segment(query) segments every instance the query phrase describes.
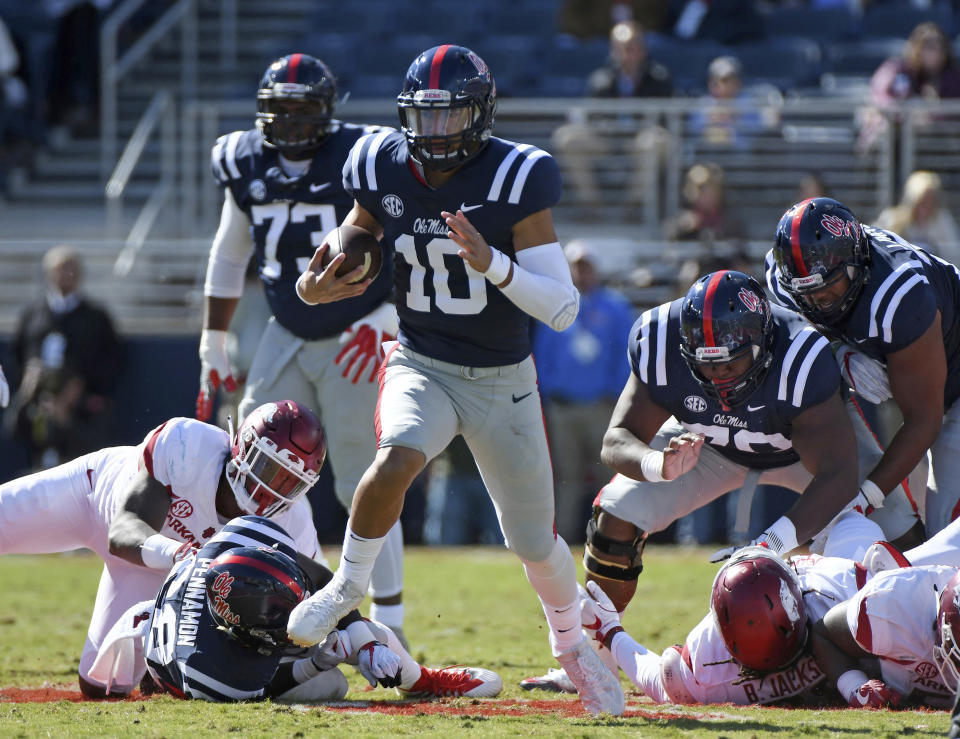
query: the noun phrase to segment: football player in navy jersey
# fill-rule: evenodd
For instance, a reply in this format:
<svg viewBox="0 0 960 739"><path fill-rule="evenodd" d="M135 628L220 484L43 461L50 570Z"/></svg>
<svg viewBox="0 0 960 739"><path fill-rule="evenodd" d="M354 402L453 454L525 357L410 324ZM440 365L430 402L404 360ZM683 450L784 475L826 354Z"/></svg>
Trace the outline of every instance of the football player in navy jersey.
<svg viewBox="0 0 960 739"><path fill-rule="evenodd" d="M213 174L225 191L221 222L211 249L205 284L204 327L199 345L202 368L196 418L205 420L210 417L215 392L221 381L229 391L236 388L226 353L226 334L243 289L245 269L252 254L273 315L266 326L247 377L244 395L238 410L241 421L255 406L277 397L290 397L328 419L328 444L335 471L335 490L340 503L349 509L354 491L375 449L376 370L382 358L382 342L397 333L395 307L384 301L391 289L392 265L388 260L367 292L336 304L309 307L296 296L295 283L324 236L349 212L354 199L344 190L340 172L354 142L379 127L348 124L332 118L337 100L335 76L321 60L305 54L290 54L274 61L265 71L257 96L256 128L221 136L212 150ZM372 576L372 617L395 628L402 639L403 534L398 523L390 532Z"/></svg>
<svg viewBox="0 0 960 739"><path fill-rule="evenodd" d="M793 205L778 223L775 246L767 257L767 284L783 303L791 305L828 335L846 342L837 355L846 379L855 390L874 402L893 398L904 420L860 489L874 507L885 505L891 492L929 452L932 466L925 507L927 537L934 534L960 514L960 405L955 402L960 395L960 327L957 314L960 303L960 274L957 267L907 242L894 233L862 225L845 205L828 198L812 198Z"/></svg>
<svg viewBox="0 0 960 739"><path fill-rule="evenodd" d="M275 521L255 515L232 519L193 556L174 565L155 599L133 605L111 628L90 669L110 695L126 695L138 681L143 689L164 691L179 697L222 702L271 698L289 701L317 701L343 699L348 683L336 666L346 663L356 666L372 686L395 687L405 697L432 698L446 696L495 697L503 685L498 674L479 668L430 669L416 663L389 628L362 618L355 609L346 615L319 647L304 651L288 642L285 628L290 611L318 585L333 576L324 564L298 553L290 536ZM147 670L151 679L139 682Z"/></svg>
<svg viewBox="0 0 960 739"><path fill-rule="evenodd" d="M468 444L496 508L507 546L519 556L545 611L553 653L568 670L587 711L620 714L624 708L622 689L586 642L580 630L574 560L566 543L555 534L551 470L529 338L531 316L560 331L570 326L577 313L580 301L554 227L550 208L559 200L561 186L557 165L546 151L491 136L497 95L491 71L477 54L463 46L441 45L419 54L408 69L398 103L402 131L367 135L356 143L343 170L345 188L355 197L354 208L343 222L371 230L395 256L395 296L400 321L399 344L391 349L383 365L378 418L378 452L357 488L340 564L333 582L293 610L288 627L295 643L317 643L341 615L360 600L385 534L398 518L406 490L416 475L460 433ZM323 270L324 243L298 282L298 294L308 303L330 302L365 294L369 281L351 285L359 270L336 279L339 255Z"/></svg>

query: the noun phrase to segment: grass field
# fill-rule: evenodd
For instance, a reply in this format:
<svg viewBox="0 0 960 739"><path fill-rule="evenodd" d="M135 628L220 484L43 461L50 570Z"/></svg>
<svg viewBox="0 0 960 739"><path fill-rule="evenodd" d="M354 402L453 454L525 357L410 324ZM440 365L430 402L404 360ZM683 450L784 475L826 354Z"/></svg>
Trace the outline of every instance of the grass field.
<svg viewBox="0 0 960 739"><path fill-rule="evenodd" d="M592 718L582 713L574 697L521 691L518 682L551 666L544 617L516 559L500 549L411 549L406 562L407 633L414 656L427 665L476 664L499 671L506 686L500 698L488 702L459 699L430 703L402 703L392 690L365 691L366 682L351 668L345 668L351 687L345 704L331 707L272 704L214 705L162 697L105 703L77 702L75 671L99 577L100 563L93 555L0 558L0 737L67 736L253 736L276 737L411 735L477 736L528 735L679 737L945 737L949 721L945 712L908 711L896 712L786 710L763 708L655 706L624 681L629 711L621 718ZM649 546L638 592L624 623L636 638L656 650L681 640L705 612L714 568L707 560L708 550ZM33 688L26 694L39 702L22 702L17 688ZM338 552L327 550L334 563Z"/></svg>

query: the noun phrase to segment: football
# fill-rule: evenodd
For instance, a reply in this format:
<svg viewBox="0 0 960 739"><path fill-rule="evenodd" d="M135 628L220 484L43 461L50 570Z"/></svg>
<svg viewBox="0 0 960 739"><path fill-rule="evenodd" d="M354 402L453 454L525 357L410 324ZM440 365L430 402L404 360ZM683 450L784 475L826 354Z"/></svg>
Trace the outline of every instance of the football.
<svg viewBox="0 0 960 739"><path fill-rule="evenodd" d="M334 275L341 277L363 264L365 269L361 277L350 282L359 282L366 279L373 279L378 275L382 265L382 249L379 241L371 232L358 226L344 225L333 230L327 238L329 248L322 262L324 267L341 252L347 256Z"/></svg>

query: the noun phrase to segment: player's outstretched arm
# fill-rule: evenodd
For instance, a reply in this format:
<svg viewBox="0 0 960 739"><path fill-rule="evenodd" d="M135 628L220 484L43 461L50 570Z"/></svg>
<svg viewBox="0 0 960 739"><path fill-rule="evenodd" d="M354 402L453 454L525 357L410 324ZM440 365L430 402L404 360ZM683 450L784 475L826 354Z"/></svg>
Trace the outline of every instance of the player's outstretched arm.
<svg viewBox="0 0 960 739"><path fill-rule="evenodd" d="M169 569L177 557L185 553L190 546L159 534L171 503L170 495L164 485L151 476L145 468L141 468L132 479L123 495L117 512L108 530L108 544L110 553L132 563L158 569Z"/></svg>
<svg viewBox="0 0 960 739"><path fill-rule="evenodd" d="M601 461L619 473L634 479L655 482L674 479L689 470L696 464L704 439L699 434L683 434L671 440L670 445L662 452L651 449L649 444L661 427L670 417L670 413L656 404L650 399L647 387L636 375L631 374L619 398L603 440Z"/></svg>
<svg viewBox="0 0 960 739"><path fill-rule="evenodd" d="M307 268L299 277L296 284L296 291L301 300L309 305L334 302L344 299L361 295L373 280L366 279L351 285L351 282L361 277L365 269L360 266L338 279L335 273L346 257L341 254L336 255L324 269L322 262L328 248L329 233L315 252ZM354 225L364 228L380 238L383 232L381 225L366 209L356 203L341 225Z"/></svg>

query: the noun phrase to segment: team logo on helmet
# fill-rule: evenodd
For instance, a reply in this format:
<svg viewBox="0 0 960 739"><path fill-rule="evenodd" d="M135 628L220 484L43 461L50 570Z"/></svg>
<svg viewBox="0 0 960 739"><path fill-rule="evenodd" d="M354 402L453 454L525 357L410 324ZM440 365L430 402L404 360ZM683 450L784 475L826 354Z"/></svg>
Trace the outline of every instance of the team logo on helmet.
<svg viewBox="0 0 960 739"><path fill-rule="evenodd" d="M761 312L761 302L758 296L752 291L744 287L739 291L738 296L741 302L752 312Z"/></svg>
<svg viewBox="0 0 960 739"><path fill-rule="evenodd" d="M399 218L404 213L404 206L402 200L396 195L391 194L383 197L381 204L385 212L392 217Z"/></svg>
<svg viewBox="0 0 960 739"><path fill-rule="evenodd" d="M689 411L697 413L707 410L707 404L704 398L694 395L689 395L684 400L684 405Z"/></svg>
<svg viewBox="0 0 960 739"><path fill-rule="evenodd" d="M170 507L169 511L172 516L179 518L186 518L192 515L193 511L193 507L191 503L183 499L180 499L173 502Z"/></svg>
<svg viewBox="0 0 960 739"><path fill-rule="evenodd" d="M240 621L239 616L232 612L226 599L230 594L234 579L228 572L222 572L217 576L212 587L215 598L213 606L215 613L228 623L236 626Z"/></svg>
<svg viewBox="0 0 960 739"><path fill-rule="evenodd" d="M485 63L477 54L472 51L468 51L467 56L474 65L480 75L485 75L489 72L487 66Z"/></svg>
<svg viewBox="0 0 960 739"><path fill-rule="evenodd" d="M266 199L267 192L265 183L260 179L255 179L250 184L248 190L251 198L258 201L262 201Z"/></svg>
<svg viewBox="0 0 960 739"><path fill-rule="evenodd" d="M780 584L779 593L781 603L786 614L791 624L796 624L800 622L801 618L798 604L794 595L789 586L788 581L782 580Z"/></svg>

